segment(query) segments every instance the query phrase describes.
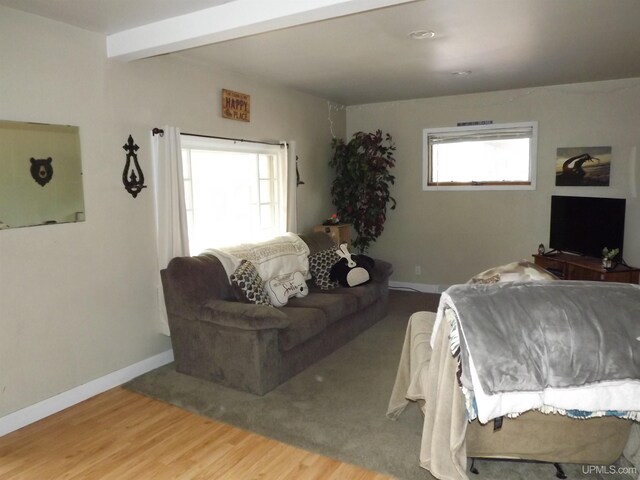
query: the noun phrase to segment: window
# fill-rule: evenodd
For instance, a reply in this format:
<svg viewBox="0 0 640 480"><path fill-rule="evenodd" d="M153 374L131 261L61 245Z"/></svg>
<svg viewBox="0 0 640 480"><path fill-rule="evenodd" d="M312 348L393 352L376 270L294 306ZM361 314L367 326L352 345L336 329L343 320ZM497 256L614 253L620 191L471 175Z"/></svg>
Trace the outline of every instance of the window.
<svg viewBox="0 0 640 480"><path fill-rule="evenodd" d="M197 254L206 249L260 241L286 232L286 146L221 140L182 135L181 141L189 242L191 254Z"/></svg>
<svg viewBox="0 0 640 480"><path fill-rule="evenodd" d="M468 190L535 189L537 122L508 124L496 124L447 128L425 129L423 136L423 190Z"/></svg>

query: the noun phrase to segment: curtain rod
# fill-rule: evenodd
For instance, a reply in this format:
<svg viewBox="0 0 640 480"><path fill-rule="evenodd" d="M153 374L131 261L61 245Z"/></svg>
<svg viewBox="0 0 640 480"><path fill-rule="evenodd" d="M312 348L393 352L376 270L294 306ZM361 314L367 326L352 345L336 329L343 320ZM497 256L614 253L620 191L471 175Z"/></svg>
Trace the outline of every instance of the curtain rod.
<svg viewBox="0 0 640 480"><path fill-rule="evenodd" d="M287 142L269 142L252 140L236 138L217 136L206 135L187 133L180 133L183 135L193 136L203 138L219 139L224 140L228 140L238 142L252 143L270 145L278 146L283 144L287 145ZM152 134L154 135L159 134L157 135L164 136L164 131L159 128L152 128Z"/></svg>

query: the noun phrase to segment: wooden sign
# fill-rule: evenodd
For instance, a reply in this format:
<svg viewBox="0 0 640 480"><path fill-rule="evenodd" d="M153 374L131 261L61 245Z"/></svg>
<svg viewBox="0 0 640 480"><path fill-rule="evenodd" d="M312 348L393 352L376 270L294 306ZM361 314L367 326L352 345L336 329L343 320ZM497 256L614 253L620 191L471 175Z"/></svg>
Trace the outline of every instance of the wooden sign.
<svg viewBox="0 0 640 480"><path fill-rule="evenodd" d="M245 94L225 89L222 89L222 117L241 121L250 122L250 95Z"/></svg>

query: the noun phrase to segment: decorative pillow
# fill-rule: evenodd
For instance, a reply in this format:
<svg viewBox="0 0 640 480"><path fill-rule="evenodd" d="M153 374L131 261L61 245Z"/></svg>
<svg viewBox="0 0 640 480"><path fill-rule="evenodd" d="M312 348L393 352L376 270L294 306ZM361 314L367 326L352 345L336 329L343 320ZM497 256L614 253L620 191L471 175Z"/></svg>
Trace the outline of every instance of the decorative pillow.
<svg viewBox="0 0 640 480"><path fill-rule="evenodd" d="M332 266L340 260L340 258L335 249L326 249L309 256L309 267L313 280L318 287L323 290L329 290L337 288L339 285L337 281L332 281L330 278L330 273Z"/></svg>
<svg viewBox="0 0 640 480"><path fill-rule="evenodd" d="M230 282L238 300L248 303L271 305L271 300L264 286L262 279L252 263L247 260L242 260L239 265L230 277Z"/></svg>
<svg viewBox="0 0 640 480"><path fill-rule="evenodd" d="M302 272L295 272L292 274L285 274L268 280L265 285L267 292L271 300L271 304L277 307L281 307L287 304L289 299L294 296L300 298L308 295L308 289Z"/></svg>
<svg viewBox="0 0 640 480"><path fill-rule="evenodd" d="M541 267L525 260L518 262L514 262L487 270L476 275L470 279L467 283L476 284L489 284L505 282L545 281L557 280L557 277Z"/></svg>
<svg viewBox="0 0 640 480"><path fill-rule="evenodd" d="M364 255L353 255L349 252L347 243L342 243L336 253L341 257L339 261L330 268L330 279L336 281L341 285L345 287L354 287L366 283L370 280L370 271L372 270L374 263L373 259Z"/></svg>

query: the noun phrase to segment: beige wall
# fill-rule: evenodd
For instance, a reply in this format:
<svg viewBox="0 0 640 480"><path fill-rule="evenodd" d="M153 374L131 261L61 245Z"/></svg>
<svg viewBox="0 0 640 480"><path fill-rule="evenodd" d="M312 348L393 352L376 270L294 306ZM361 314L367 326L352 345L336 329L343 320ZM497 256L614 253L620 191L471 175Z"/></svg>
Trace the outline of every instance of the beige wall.
<svg viewBox="0 0 640 480"><path fill-rule="evenodd" d="M0 231L0 416L14 411L171 348L169 340L157 332L151 190L147 188L134 200L121 185L125 141L130 133L138 144L141 166L149 178L149 131L153 126L176 125L185 132L268 140L296 140L302 179L307 183L298 190L300 231L306 231L333 211L328 194L331 174L327 166L332 131L338 136L360 130L370 131L379 128L392 134L397 144L394 194L399 208L389 213L385 232L369 253L391 260L396 268L393 280L429 284L447 284L465 281L471 274L500 263L528 257L540 242L548 242L548 216L551 194L582 194L627 197L626 261L640 265L640 203L631 195L630 160L632 150L640 141L640 79L357 106L330 110L324 100L250 78L201 66L168 56L131 63L106 60L104 37L0 6L0 110L2 119L76 125L80 127L84 178L86 222ZM449 126L461 121L490 119L496 122L539 121L538 190L531 192L421 192L422 128ZM556 147L606 145L613 146L612 185L607 188L556 188L553 181ZM252 95L252 121L248 124L220 118L220 88L228 88ZM422 276L414 275L414 265L422 266Z"/></svg>
<svg viewBox="0 0 640 480"><path fill-rule="evenodd" d="M636 169L636 178L630 179L632 150L640 144L640 79L551 87L354 106L347 109L348 136L359 130L372 131L379 128L393 135L397 148L396 184L391 193L398 201L398 208L389 214L384 233L370 251L371 255L392 260L395 272L392 281L441 285L464 282L472 275L492 266L524 258L530 259L540 243L548 244L550 199L552 194L627 197L625 258L629 264L640 265L640 202L633 195L632 182L639 188L640 167ZM468 192L425 192L421 190L422 154L422 132L424 128L455 126L457 122L491 120L495 123L539 121L537 187L536 191ZM555 187L555 161L557 147L612 145L611 187ZM422 276L415 275L415 265L422 266Z"/></svg>
<svg viewBox="0 0 640 480"><path fill-rule="evenodd" d="M0 168L3 172L0 176L0 221L12 228L37 225L49 222L63 223L76 221L76 214L84 212L79 136L77 127L58 125L0 121ZM32 176L30 159L43 159L52 158L50 163L53 175L45 185L38 184Z"/></svg>
<svg viewBox="0 0 640 480"><path fill-rule="evenodd" d="M158 333L155 289L157 270L154 259L152 192L148 187L134 200L120 182L126 154L122 148L130 133L140 147L138 157L150 187L149 129L166 124L177 126L186 132L264 140L296 140L300 162L300 172L306 184L299 188L299 227L303 232L330 213L328 157L331 151L327 101L246 77L207 68L167 56L127 64L105 59L105 37L0 6L0 110L2 119L76 125L80 127L86 218L83 223L0 230L0 417L171 348L168 338ZM248 124L220 118L220 89L225 87L252 95L252 121ZM345 112L333 112L333 131L344 135Z"/></svg>

